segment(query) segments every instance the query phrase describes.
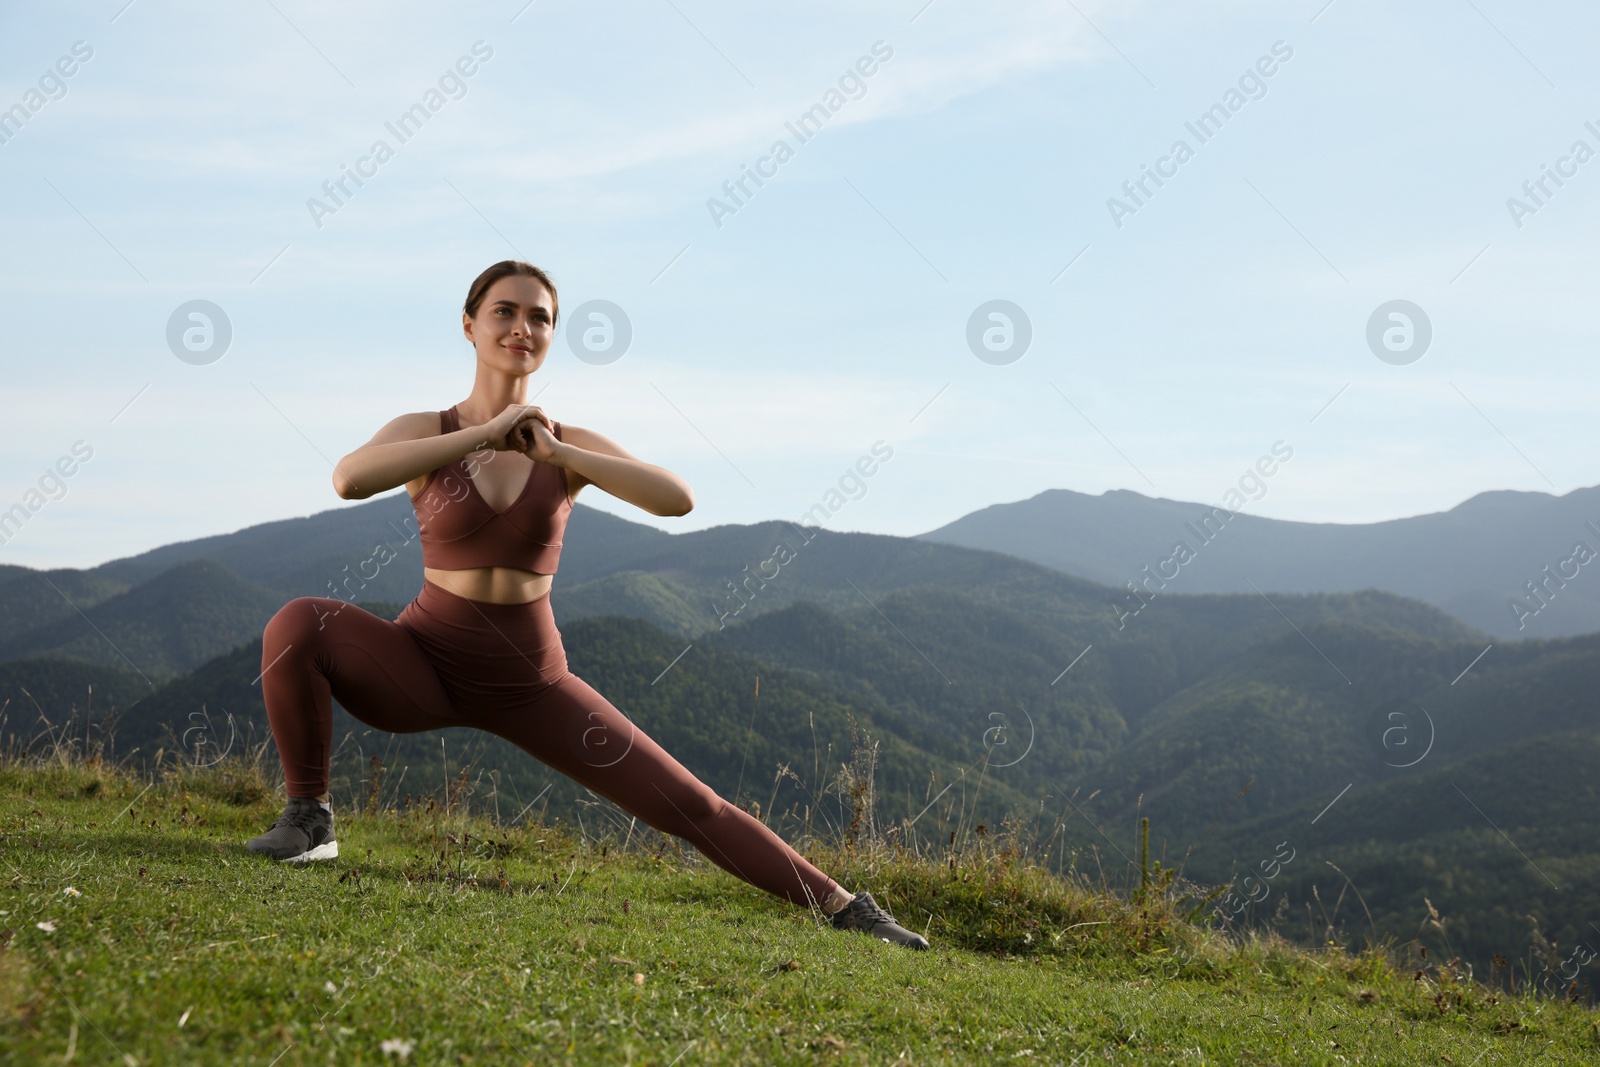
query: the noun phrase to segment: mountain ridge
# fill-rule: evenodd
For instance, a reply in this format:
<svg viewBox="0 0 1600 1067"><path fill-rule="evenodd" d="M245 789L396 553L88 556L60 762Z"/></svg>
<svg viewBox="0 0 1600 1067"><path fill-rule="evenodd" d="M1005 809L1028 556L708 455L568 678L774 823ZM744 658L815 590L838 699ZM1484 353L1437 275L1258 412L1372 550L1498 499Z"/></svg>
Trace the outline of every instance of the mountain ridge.
<svg viewBox="0 0 1600 1067"><path fill-rule="evenodd" d="M1578 488L1561 495L1519 490L1495 490L1475 495L1447 510L1373 523L1345 524L1272 519L1210 505L1148 496L1125 488L1094 495L1054 488L1013 503L992 505L914 537L1000 552L1108 585L1191 593L1276 593L1347 592L1373 587L1429 603L1494 636L1506 639L1567 636L1600 630L1600 580L1585 579L1586 559L1574 558L1577 543L1600 556L1600 486ZM1177 541L1186 545L1192 558L1169 565Z"/></svg>

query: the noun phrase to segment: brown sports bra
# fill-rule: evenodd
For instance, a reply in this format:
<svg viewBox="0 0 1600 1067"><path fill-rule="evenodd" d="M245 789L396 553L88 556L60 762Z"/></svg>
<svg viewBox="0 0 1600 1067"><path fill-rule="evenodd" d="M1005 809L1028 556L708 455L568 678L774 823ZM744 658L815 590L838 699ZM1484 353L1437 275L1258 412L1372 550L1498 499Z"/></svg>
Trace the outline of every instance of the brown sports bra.
<svg viewBox="0 0 1600 1067"><path fill-rule="evenodd" d="M481 495L468 472L466 456L431 472L428 480L412 502L416 512L424 567L453 570L500 566L544 574L556 573L566 523L572 509L565 469L548 463L536 462L518 499L504 512L496 512ZM440 412L442 435L460 429L457 407ZM552 421L556 440L561 440L561 423Z"/></svg>

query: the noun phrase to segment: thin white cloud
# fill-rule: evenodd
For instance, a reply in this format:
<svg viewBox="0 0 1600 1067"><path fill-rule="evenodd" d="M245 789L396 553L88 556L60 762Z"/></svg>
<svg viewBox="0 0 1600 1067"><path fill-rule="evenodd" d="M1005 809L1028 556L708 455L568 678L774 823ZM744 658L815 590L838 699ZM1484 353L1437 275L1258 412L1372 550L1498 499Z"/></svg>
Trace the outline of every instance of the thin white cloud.
<svg viewBox="0 0 1600 1067"><path fill-rule="evenodd" d="M878 4L871 20L859 8L832 12L840 24L827 46L777 82L765 71L756 100L668 76L673 57L653 53L650 65L607 92L579 69L593 61L584 50L546 46L533 66L525 43L482 29L407 47L406 62L383 68L361 53L339 64L360 72L355 92L281 20L250 20L251 49L199 48L200 41L167 41L167 53L185 63L148 69L135 81L118 80L113 92L87 78L73 103L78 130L89 129L101 155L176 175L321 175L342 150L353 158L379 137L395 143L382 124L411 105L476 37L492 38L495 54L423 131L432 150L462 153L463 166L487 174L526 173L540 182L589 179L710 156L725 158L730 165L788 135L784 126L818 101L879 38L895 52L866 83L866 95L849 101L826 124L834 129L934 112L952 102L1062 65L1104 62L1108 47L1070 4L1035 2L942 18L936 7L908 24L904 4ZM310 13L284 8L327 51L355 36L381 9L366 4L355 10ZM115 56L118 42L102 44L102 56ZM757 36L772 30L753 23L744 31ZM1098 22L1096 5L1077 5ZM389 5L381 6L386 22L396 17Z"/></svg>

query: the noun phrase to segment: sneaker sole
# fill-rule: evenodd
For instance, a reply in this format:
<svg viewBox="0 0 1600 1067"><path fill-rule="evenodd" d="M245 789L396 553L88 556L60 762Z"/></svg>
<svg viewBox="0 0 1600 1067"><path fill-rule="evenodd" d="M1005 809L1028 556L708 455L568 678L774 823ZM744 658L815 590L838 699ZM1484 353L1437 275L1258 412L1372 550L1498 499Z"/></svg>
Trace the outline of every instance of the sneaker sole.
<svg viewBox="0 0 1600 1067"><path fill-rule="evenodd" d="M328 841L321 845L295 856L285 858L279 862L290 863L299 863L317 861L338 858L338 846L336 841Z"/></svg>

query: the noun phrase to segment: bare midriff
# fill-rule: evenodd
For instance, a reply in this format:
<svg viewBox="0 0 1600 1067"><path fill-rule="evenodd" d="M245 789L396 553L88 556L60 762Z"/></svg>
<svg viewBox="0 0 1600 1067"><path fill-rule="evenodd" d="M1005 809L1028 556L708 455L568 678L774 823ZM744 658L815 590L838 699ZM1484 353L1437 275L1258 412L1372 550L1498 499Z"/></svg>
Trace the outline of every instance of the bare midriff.
<svg viewBox="0 0 1600 1067"><path fill-rule="evenodd" d="M539 598L550 590L554 576L505 567L491 567L462 570L447 570L425 567L423 572L426 580L464 598L495 603L523 603Z"/></svg>

